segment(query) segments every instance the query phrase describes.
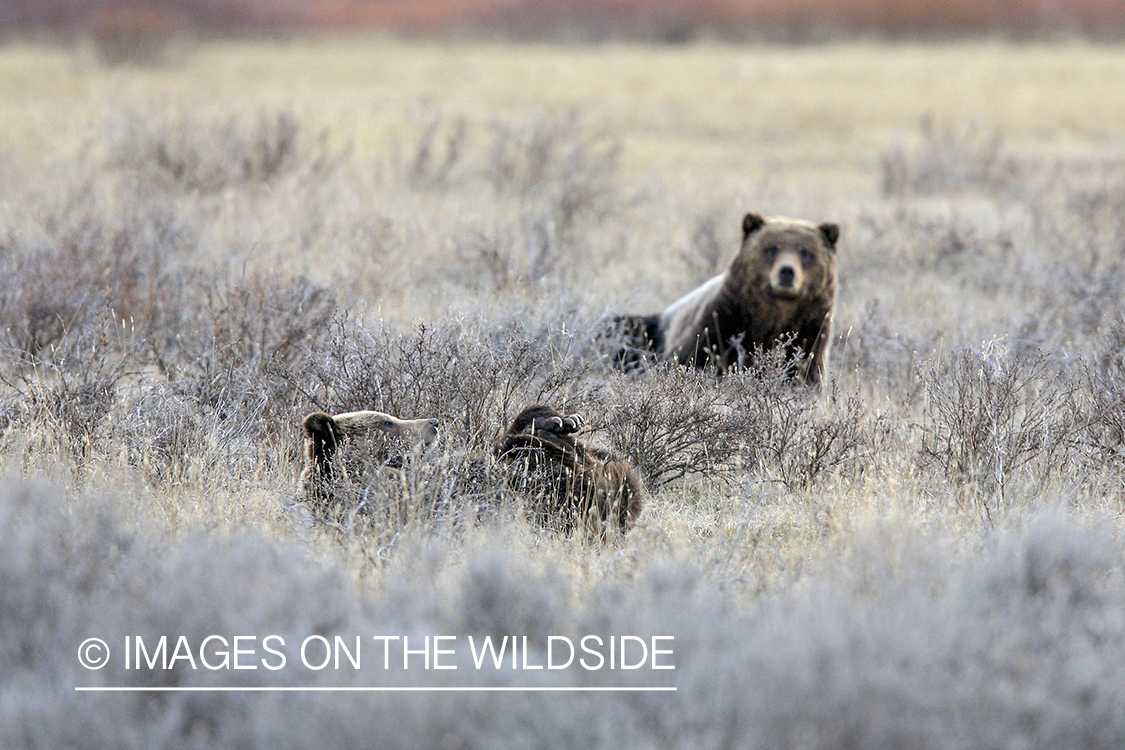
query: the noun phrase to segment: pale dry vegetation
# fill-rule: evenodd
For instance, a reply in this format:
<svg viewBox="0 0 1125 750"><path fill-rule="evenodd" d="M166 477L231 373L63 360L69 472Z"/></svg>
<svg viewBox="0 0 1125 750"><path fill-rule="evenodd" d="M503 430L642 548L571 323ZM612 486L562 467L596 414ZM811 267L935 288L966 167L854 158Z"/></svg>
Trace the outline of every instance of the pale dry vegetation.
<svg viewBox="0 0 1125 750"><path fill-rule="evenodd" d="M384 747L1117 748L1125 744L1125 529L1125 134L1125 59L1120 49L1081 46L567 47L358 42L204 45L178 65L102 68L79 53L12 45L0 60L0 429L0 743L6 747ZM612 369L600 323L612 312L655 311L724 265L745 210L841 222L841 288L830 382L816 395L783 382L785 363L768 359L726 378L664 366L626 375ZM395 670L261 671L81 669L74 652L86 637L185 635L195 643L210 635L328 635L675 635L675 671ZM604 545L536 530L479 461L516 411L537 401L586 415L590 440L626 456L643 476L650 496L637 529ZM442 420L439 446L401 469L371 466L330 523L315 522L294 497L304 413L366 409ZM225 693L73 694L73 686L529 686L676 685L678 693Z"/></svg>

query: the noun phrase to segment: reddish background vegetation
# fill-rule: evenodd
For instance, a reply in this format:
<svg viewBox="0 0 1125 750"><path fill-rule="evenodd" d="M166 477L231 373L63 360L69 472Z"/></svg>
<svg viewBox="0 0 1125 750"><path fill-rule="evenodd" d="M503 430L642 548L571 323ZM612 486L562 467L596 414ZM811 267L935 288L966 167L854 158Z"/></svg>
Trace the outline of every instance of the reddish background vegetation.
<svg viewBox="0 0 1125 750"><path fill-rule="evenodd" d="M554 0L7 0L0 4L0 29L19 32L46 30L79 31L131 16L136 24L172 25L204 33L248 33L300 28L358 29L380 28L408 34L598 39L603 38L637 38L679 42L701 35L729 38L813 39L857 35L884 37L942 37L969 34L987 34L1021 38L1079 35L1098 39L1125 38L1125 5L1118 0L570 0L564 3Z"/></svg>

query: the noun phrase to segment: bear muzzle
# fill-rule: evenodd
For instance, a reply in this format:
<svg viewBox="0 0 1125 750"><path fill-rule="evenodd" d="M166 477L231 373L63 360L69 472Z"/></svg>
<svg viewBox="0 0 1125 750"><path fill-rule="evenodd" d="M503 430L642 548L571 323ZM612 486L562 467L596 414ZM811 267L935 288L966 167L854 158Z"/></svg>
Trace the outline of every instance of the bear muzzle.
<svg viewBox="0 0 1125 750"><path fill-rule="evenodd" d="M440 422L435 418L429 418L431 419L419 420L419 437L425 445L428 445L438 438Z"/></svg>
<svg viewBox="0 0 1125 750"><path fill-rule="evenodd" d="M771 274L769 279L771 292L776 296L786 298L794 298L800 296L803 284L803 274L798 267L788 263L783 263L776 266Z"/></svg>
<svg viewBox="0 0 1125 750"><path fill-rule="evenodd" d="M418 451L423 450L433 444L440 436L439 428L440 424L439 420L435 418L424 418L413 420L400 420L397 424L396 434L390 437L400 440L407 451Z"/></svg>

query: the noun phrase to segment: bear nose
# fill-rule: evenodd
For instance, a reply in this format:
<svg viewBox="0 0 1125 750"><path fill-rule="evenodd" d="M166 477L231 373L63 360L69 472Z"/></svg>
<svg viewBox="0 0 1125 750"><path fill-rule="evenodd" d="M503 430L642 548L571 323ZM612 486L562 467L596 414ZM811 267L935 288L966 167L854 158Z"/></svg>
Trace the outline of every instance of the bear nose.
<svg viewBox="0 0 1125 750"><path fill-rule="evenodd" d="M792 286L795 278L795 269L791 266L786 265L779 269L778 277L780 284L785 287L789 287Z"/></svg>
<svg viewBox="0 0 1125 750"><path fill-rule="evenodd" d="M439 427L440 423L438 419L434 418L429 418L429 423L435 430Z"/></svg>

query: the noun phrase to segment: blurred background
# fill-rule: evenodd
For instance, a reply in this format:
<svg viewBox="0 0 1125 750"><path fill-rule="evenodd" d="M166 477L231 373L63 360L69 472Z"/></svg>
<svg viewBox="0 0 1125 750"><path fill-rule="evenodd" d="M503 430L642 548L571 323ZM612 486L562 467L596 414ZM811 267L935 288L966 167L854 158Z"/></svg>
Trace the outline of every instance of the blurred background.
<svg viewBox="0 0 1125 750"><path fill-rule="evenodd" d="M0 32L7 35L50 34L64 39L91 34L103 45L159 45L163 39L178 35L270 34L312 30L383 30L404 35L575 40L636 39L676 43L702 38L810 41L847 37L942 39L970 34L1017 39L1084 37L1106 41L1125 37L1125 3L1108 0L726 0L516 0L154 0L6 0L0 7Z"/></svg>

